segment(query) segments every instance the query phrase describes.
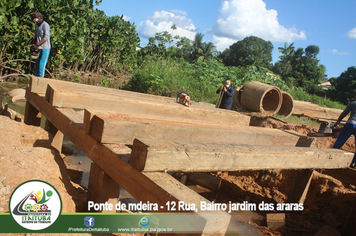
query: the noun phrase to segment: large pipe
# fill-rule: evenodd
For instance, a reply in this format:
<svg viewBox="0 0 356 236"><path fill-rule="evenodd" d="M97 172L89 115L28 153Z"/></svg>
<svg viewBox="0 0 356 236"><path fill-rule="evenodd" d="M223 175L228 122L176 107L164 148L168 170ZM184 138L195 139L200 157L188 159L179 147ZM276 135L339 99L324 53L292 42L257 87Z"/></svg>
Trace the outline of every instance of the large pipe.
<svg viewBox="0 0 356 236"><path fill-rule="evenodd" d="M260 112L264 114L269 115L273 114L280 110L282 102L282 94L281 90L277 87L255 81L254 81L245 85L242 92L241 97L241 105L246 109L252 111Z"/></svg>
<svg viewBox="0 0 356 236"><path fill-rule="evenodd" d="M287 118L292 114L294 107L294 101L292 95L287 92L283 91L282 92L282 102L280 110L277 113L277 114L285 116Z"/></svg>

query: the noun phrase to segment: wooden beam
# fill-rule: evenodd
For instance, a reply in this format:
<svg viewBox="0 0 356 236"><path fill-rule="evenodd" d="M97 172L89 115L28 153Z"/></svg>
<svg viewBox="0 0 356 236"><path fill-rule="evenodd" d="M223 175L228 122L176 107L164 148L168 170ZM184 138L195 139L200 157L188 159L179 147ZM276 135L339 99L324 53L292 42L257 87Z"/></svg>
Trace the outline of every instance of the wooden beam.
<svg viewBox="0 0 356 236"><path fill-rule="evenodd" d="M311 181L314 171L315 170L310 169L307 169L303 170L296 170L296 171L291 188L288 194L287 202L290 203L304 203Z"/></svg>
<svg viewBox="0 0 356 236"><path fill-rule="evenodd" d="M74 123L80 127L84 126L83 125L84 115L84 110L76 110L68 108L58 108L59 111L67 117Z"/></svg>
<svg viewBox="0 0 356 236"><path fill-rule="evenodd" d="M149 173L145 173L143 174L160 186L168 191L171 195L185 203L194 204L197 208L197 214L201 217L206 220L206 223L202 235L224 235L227 229L231 219L231 215L224 211L207 211L206 209L202 209L201 206L202 202L209 204L212 203L207 200L190 189L183 184L178 181L171 176L165 173L159 172L151 172Z"/></svg>
<svg viewBox="0 0 356 236"><path fill-rule="evenodd" d="M60 153L62 152L63 140L64 136L62 132L58 130L57 131L53 137L51 144L52 148L53 147Z"/></svg>
<svg viewBox="0 0 356 236"><path fill-rule="evenodd" d="M133 167L140 171L171 171L194 172L227 171L252 170L273 169L294 169L319 168L323 169L338 168L343 168L349 166L354 154L337 149L325 149L294 147L281 147L259 146L231 144L210 144L181 141L172 142L168 141L140 140L135 139L131 156L130 161Z"/></svg>
<svg viewBox="0 0 356 236"><path fill-rule="evenodd" d="M140 201L145 201L153 203L157 203L159 207L158 211L164 212L168 212L166 202L174 202L178 203L181 200L171 194L171 190L166 189L135 169L102 144L98 143L95 139L86 134L84 130L79 127L68 118L37 94L28 92L26 95L27 100L38 110L69 139L101 169L117 183L125 189L136 199ZM205 215L212 215L208 217L214 217L214 214L205 211ZM220 226L218 230L223 231L222 226ZM177 186L175 182L172 186ZM50 92L47 96L51 96ZM48 101L52 101L49 97Z"/></svg>
<svg viewBox="0 0 356 236"><path fill-rule="evenodd" d="M295 146L299 139L300 135L275 129L267 129L259 127L253 127L241 125L230 125L208 122L182 122L178 120L173 121L165 119L159 119L148 116L147 119L142 118L138 118L133 114L113 113L102 115L98 114L94 116L92 111L85 109L85 116L83 127L89 127L89 134L98 141L104 143L119 143L132 144L135 138L139 139L149 137L153 139L170 140L180 140L210 143L230 143L256 145L281 146Z"/></svg>
<svg viewBox="0 0 356 236"><path fill-rule="evenodd" d="M81 109L94 109L120 112L125 113L144 114L148 116L162 116L166 118L172 118L189 119L219 123L239 124L248 126L250 121L250 117L237 112L220 109L216 109L212 110L197 106L186 107L174 102L175 103L158 103L155 101L146 101L145 99L124 97L111 94L102 94L77 90L69 90L57 85L49 85L52 95L52 99L51 104L56 107L61 107Z"/></svg>
<svg viewBox="0 0 356 236"><path fill-rule="evenodd" d="M99 167L94 163L92 163L91 166L89 180L87 199L87 201L92 201L96 203L104 203L106 202L111 203L114 205L116 204L119 197L120 191L120 186L109 176Z"/></svg>
<svg viewBox="0 0 356 236"><path fill-rule="evenodd" d="M104 95L112 95L129 98L134 98L139 100L144 99L144 101L152 101L160 103L174 103L175 99L170 97L159 96L155 95L142 93L104 87L78 83L67 81L37 77L32 75L30 81L30 91L34 93L41 95L46 93L47 87L49 85L57 86L68 91L72 91L76 92L79 91L99 94Z"/></svg>
<svg viewBox="0 0 356 236"><path fill-rule="evenodd" d="M41 122L41 117L39 115L39 111L35 108L34 107L31 103L27 101L26 104L25 110L24 123L28 125L39 126L40 126Z"/></svg>
<svg viewBox="0 0 356 236"><path fill-rule="evenodd" d="M30 85L31 92L33 92L41 95L46 93L47 87L48 85L59 88L63 91L75 93L95 94L102 97L106 97L109 96L117 98L119 97L128 100L140 101L142 103L152 103L159 104L170 107L172 106L185 111L181 117L188 117L192 114L189 113L201 113L206 117L203 119L210 119L209 117L210 115L219 114L225 114L228 116L232 116L232 119L238 118L238 120L233 120L232 123L238 123L248 125L250 120L249 116L244 115L240 113L234 111L222 109L216 109L214 105L212 104L200 102L192 102L194 103L193 107L187 107L181 104L178 104L175 97L167 97L124 90L108 88L97 86L75 83L66 81L43 78L31 76ZM219 119L214 119L214 117L210 120L217 122L223 122L222 117ZM164 115L164 111L162 111L155 114L160 114ZM193 110L195 112L190 112Z"/></svg>
<svg viewBox="0 0 356 236"><path fill-rule="evenodd" d="M321 171L321 173L332 176L347 185L352 185L356 186L356 169L347 167L349 168L341 169L335 169L325 170Z"/></svg>
<svg viewBox="0 0 356 236"><path fill-rule="evenodd" d="M197 184L203 187L216 191L218 191L221 185L222 181L222 179L218 177L216 177L208 173L194 172L195 173L190 173L188 177L188 181L192 183Z"/></svg>
<svg viewBox="0 0 356 236"><path fill-rule="evenodd" d="M330 122L328 123L336 122L339 116L343 110L331 108L327 108L316 105L309 102L299 101L294 101L294 105L293 114L296 115L301 115L312 118L312 119L316 120ZM347 120L346 116L343 120L345 123Z"/></svg>

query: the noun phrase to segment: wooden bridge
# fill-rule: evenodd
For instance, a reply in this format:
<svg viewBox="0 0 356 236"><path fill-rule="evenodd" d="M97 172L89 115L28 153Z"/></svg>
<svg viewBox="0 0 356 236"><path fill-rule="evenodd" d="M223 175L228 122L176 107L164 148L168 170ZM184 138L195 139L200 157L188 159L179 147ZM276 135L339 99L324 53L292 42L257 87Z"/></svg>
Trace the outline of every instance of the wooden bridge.
<svg viewBox="0 0 356 236"><path fill-rule="evenodd" d="M210 202L171 176L166 172L206 172L273 169L299 169L295 182L290 191L289 202L303 202L314 169L329 169L348 168L354 154L336 149L317 149L312 147L312 139L293 132L249 126L250 117L237 112L219 109L205 104L196 103L189 107L176 103L175 99L145 94L41 78L32 76L26 95L27 100L25 118L25 124L40 126L41 116L46 118L46 128L53 136L52 146L61 151L63 136L65 136L93 161L90 172L88 192L88 199L98 203L107 201L111 196L117 196L120 185L138 201L156 203L160 206L159 211L168 212L166 202L176 202L195 203L198 207L202 201ZM202 234L224 235L228 227L231 217L226 211L199 211L195 213L206 222ZM112 146L122 143L132 148L131 156L117 150Z"/></svg>

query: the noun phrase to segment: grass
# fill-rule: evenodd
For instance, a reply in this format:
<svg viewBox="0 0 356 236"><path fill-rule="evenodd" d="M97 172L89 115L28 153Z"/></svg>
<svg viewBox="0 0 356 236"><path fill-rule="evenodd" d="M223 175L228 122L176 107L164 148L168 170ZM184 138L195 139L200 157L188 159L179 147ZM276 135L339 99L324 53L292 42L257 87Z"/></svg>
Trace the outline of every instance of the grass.
<svg viewBox="0 0 356 236"><path fill-rule="evenodd" d="M296 116L292 115L286 119L285 116L277 115L279 114L275 114L272 116L280 120L284 121L288 123L295 124L302 124L315 128L319 128L320 124L320 122L306 118L307 117L303 118Z"/></svg>
<svg viewBox="0 0 356 236"><path fill-rule="evenodd" d="M305 92L299 89L293 90L291 90L290 93L292 96L294 100L311 102L320 106L325 107L334 108L343 110L347 107L346 106L342 104L331 100L324 97L321 97L316 95L312 95Z"/></svg>

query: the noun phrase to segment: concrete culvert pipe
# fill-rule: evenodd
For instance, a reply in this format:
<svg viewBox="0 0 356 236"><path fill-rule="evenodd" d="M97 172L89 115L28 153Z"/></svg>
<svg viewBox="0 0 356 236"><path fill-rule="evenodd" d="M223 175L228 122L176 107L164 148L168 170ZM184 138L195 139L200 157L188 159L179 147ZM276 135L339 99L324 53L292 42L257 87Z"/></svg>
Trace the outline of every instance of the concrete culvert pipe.
<svg viewBox="0 0 356 236"><path fill-rule="evenodd" d="M285 116L287 118L292 114L294 107L294 103L292 95L291 96L288 92L282 91L282 103L280 109L277 113L277 114Z"/></svg>
<svg viewBox="0 0 356 236"><path fill-rule="evenodd" d="M241 105L246 109L252 111L260 112L264 114L269 115L273 114L279 111L281 106L282 100L282 94L281 90L277 87L255 81L254 81L245 85L242 92L241 97Z"/></svg>

